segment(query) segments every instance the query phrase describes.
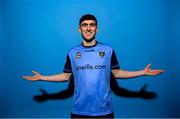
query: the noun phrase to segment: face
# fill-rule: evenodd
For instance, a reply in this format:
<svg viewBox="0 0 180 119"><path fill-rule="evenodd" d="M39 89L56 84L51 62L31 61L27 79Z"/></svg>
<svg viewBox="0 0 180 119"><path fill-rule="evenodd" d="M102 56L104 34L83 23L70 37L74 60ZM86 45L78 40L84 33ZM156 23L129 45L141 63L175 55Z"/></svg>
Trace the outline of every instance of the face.
<svg viewBox="0 0 180 119"><path fill-rule="evenodd" d="M95 21L93 20L85 20L80 24L79 28L79 32L82 34L83 39L87 42L90 42L95 39L96 31L97 33L98 29Z"/></svg>

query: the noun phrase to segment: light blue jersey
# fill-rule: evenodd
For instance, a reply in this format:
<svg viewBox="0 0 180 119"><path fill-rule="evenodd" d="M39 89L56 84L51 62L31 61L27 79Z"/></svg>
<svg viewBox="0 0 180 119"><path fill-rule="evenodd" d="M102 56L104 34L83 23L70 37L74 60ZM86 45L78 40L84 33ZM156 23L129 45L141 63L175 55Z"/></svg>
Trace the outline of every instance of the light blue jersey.
<svg viewBox="0 0 180 119"><path fill-rule="evenodd" d="M72 113L81 115L85 115L96 116L109 114L113 112L112 107L110 85L110 79L111 69L118 69L119 65L117 61L116 56L112 48L99 42L95 42L97 43L93 46L89 47L82 46L84 45L79 45L72 49L70 51L68 54L66 63L64 68L64 72L73 73L74 79L74 88L73 106Z"/></svg>

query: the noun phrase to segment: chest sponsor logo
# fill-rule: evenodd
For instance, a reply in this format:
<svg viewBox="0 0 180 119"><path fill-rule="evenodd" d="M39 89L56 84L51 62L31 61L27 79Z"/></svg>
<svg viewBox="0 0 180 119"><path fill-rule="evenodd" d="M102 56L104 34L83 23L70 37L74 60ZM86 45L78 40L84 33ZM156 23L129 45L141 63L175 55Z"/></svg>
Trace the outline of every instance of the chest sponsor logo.
<svg viewBox="0 0 180 119"><path fill-rule="evenodd" d="M104 57L105 56L105 52L104 51L100 51L99 54L100 57Z"/></svg>
<svg viewBox="0 0 180 119"><path fill-rule="evenodd" d="M94 52L94 50L92 49L88 50L84 50L87 52Z"/></svg>
<svg viewBox="0 0 180 119"><path fill-rule="evenodd" d="M77 59L81 58L81 53L79 52L76 53L76 57Z"/></svg>

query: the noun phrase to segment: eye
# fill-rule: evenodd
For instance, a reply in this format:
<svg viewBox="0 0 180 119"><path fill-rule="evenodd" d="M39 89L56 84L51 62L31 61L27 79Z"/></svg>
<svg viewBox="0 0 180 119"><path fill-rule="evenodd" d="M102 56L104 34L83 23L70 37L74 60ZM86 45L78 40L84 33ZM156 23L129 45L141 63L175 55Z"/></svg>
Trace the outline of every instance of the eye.
<svg viewBox="0 0 180 119"><path fill-rule="evenodd" d="M95 27L97 25L95 23L91 23L90 25L91 27Z"/></svg>
<svg viewBox="0 0 180 119"><path fill-rule="evenodd" d="M85 27L89 24L84 23L80 25L83 27Z"/></svg>

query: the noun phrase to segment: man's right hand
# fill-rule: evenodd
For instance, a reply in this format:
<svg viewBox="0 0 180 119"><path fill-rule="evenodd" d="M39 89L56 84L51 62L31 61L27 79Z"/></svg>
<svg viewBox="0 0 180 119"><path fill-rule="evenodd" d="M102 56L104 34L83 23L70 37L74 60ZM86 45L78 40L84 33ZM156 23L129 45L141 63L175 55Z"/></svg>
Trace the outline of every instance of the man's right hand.
<svg viewBox="0 0 180 119"><path fill-rule="evenodd" d="M32 73L35 75L33 76L23 76L22 78L26 79L27 80L36 81L41 79L41 74L33 70Z"/></svg>

